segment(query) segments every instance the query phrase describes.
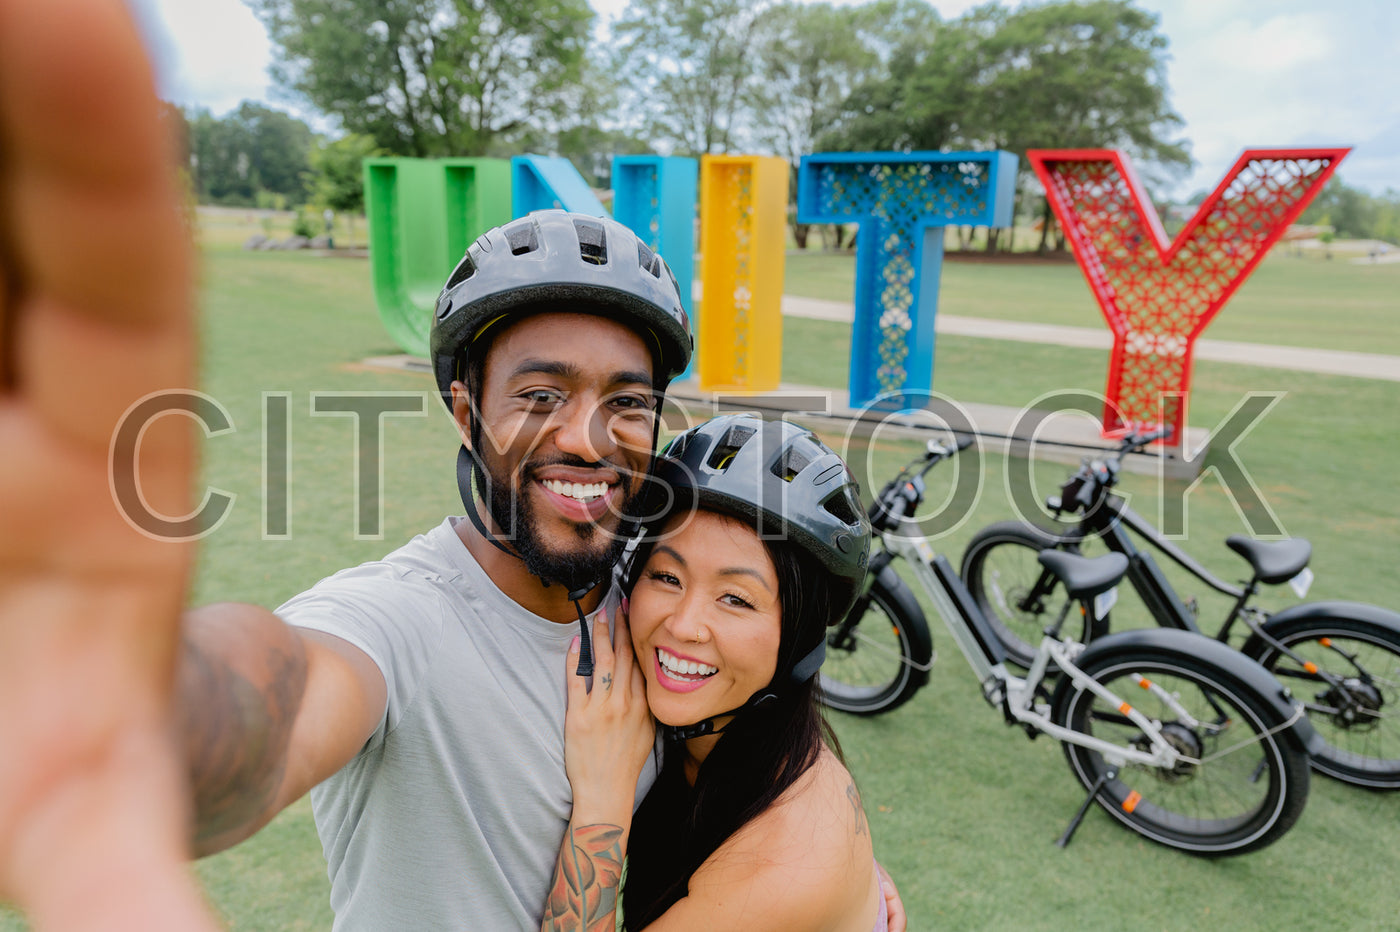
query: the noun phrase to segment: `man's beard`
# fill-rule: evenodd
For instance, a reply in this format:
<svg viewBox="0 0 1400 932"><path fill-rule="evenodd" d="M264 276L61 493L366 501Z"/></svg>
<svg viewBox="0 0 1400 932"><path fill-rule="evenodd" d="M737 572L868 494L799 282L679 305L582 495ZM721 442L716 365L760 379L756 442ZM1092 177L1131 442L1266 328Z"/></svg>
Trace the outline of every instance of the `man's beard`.
<svg viewBox="0 0 1400 932"><path fill-rule="evenodd" d="M592 465L574 457L546 463L527 463L521 473L521 485L518 494L511 484L486 466L482 459L477 459L474 479L478 496L487 503L490 514L496 526L501 529L529 572L550 582L557 582L572 591L606 580L627 545L626 527L630 524L626 516L633 515L641 490L627 493L621 504L622 527L615 531L590 523L574 524L574 530L580 543L596 542L601 538L607 541L600 549L587 548L577 551L561 553L552 552L540 535L531 497L524 490L534 471L547 465L565 465L585 468ZM624 469L621 486L626 487L628 474Z"/></svg>

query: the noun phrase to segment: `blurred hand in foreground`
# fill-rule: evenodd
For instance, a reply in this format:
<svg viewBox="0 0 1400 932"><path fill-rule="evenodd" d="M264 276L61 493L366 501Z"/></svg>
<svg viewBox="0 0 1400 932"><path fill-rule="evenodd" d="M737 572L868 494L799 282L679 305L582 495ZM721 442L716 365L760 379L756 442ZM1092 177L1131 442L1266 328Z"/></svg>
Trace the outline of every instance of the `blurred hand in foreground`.
<svg viewBox="0 0 1400 932"><path fill-rule="evenodd" d="M191 385L190 255L172 168L173 147L162 129L150 69L137 33L121 0L0 0L0 749L0 896L26 909L39 929L214 929L185 863L189 804L170 719L170 697L190 547L144 535L117 509L109 477L135 474L150 511L176 518L187 514L191 451L188 417L157 417L141 437L139 462L108 462L115 428L131 404L151 393Z"/></svg>

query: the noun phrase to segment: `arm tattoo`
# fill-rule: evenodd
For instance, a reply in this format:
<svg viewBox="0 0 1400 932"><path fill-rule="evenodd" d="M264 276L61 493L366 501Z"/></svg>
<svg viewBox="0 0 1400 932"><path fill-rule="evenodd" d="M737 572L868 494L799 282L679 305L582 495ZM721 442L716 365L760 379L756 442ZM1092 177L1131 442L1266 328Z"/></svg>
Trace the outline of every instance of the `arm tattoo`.
<svg viewBox="0 0 1400 932"><path fill-rule="evenodd" d="M554 878L541 927L542 932L613 932L620 891L619 886L623 872L622 827L610 824L594 824L575 828L571 825L561 847Z"/></svg>
<svg viewBox="0 0 1400 932"><path fill-rule="evenodd" d="M853 807L856 824L856 835L861 835L866 833L867 829L867 822L859 794L853 783L848 785L846 790L847 796Z"/></svg>
<svg viewBox="0 0 1400 932"><path fill-rule="evenodd" d="M240 670L217 655L211 655L187 638L183 645L180 673L179 695L185 751L195 809L195 848L198 853L216 850L242 839L251 825L266 815L267 808L273 804L285 772L287 747L305 684L306 656L275 648L267 651L256 675Z"/></svg>

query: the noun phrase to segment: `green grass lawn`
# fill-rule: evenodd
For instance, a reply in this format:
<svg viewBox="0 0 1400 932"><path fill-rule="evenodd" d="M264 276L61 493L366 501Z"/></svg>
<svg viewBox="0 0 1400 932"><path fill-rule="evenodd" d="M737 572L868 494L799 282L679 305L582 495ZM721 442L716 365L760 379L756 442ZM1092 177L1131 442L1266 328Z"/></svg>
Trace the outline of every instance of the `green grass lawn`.
<svg viewBox="0 0 1400 932"><path fill-rule="evenodd" d="M1395 929L1400 893L1392 877L1400 795L1362 792L1318 777L1300 823L1275 846L1249 856L1206 862L1148 844L1093 810L1069 849L1052 844L1083 797L1055 742L1029 741L980 700L977 685L950 638L932 615L939 658L928 687L897 712L869 720L837 715L835 724L860 784L881 859L897 879L912 917L911 929ZM428 376L367 370L358 361L395 350L377 320L365 261L208 248L202 279L204 388L231 413L237 431L209 439L204 446L203 481L238 495L229 519L203 543L192 602L234 598L272 606L338 568L374 558L459 510L452 465L456 443L445 414L428 398L423 417L395 417L385 423L385 506L382 540L355 540L352 426L344 418L310 416L312 391L432 390ZM1289 393L1239 447L1240 455L1289 532L1312 539L1317 577L1312 598L1350 598L1399 605L1392 566L1400 537L1400 490L1392 480L1400 384L1202 363L1197 366L1191 422L1216 424L1247 390L1280 389ZM305 799L250 841L196 866L207 892L232 929L329 929L328 881ZM1106 354L955 337L939 338L935 385L962 400L1018 405L1054 387L1102 388ZM1299 342L1310 323L1304 309L1354 304L1354 313L1328 316L1326 327L1311 324L1318 346L1336 337L1336 316L1371 329L1365 345L1344 348L1400 347L1395 292L1342 285L1342 276L1373 269L1271 259L1260 272L1260 308L1263 290L1289 296ZM1089 304L1068 320L1077 295L1089 298L1074 268L946 265L944 311L1027 319L1024 309L1037 303L1055 308L1056 322L1095 325L1097 314ZM263 392L290 392L293 424L292 539L264 540L261 535L261 438ZM844 382L850 328L824 322L788 320L785 379L835 388ZM1230 533L1245 529L1218 482L1207 478L1190 496L1189 538L1184 545L1220 575L1236 579L1243 564L1220 543ZM984 457L983 489L974 513L935 544L956 563L967 537L985 523L1011 516L1001 483L1006 461ZM836 287L840 262L789 259L789 281ZM913 454L909 443L878 442L867 451L877 480ZM1151 517L1158 490L1151 477L1126 475L1135 506ZM1045 492L1064 476L1065 466L1037 463L1033 472ZM1182 593L1202 595L1202 615L1219 617L1225 607L1182 584ZM1265 600L1277 608L1294 601L1286 588ZM1131 606L1119 603L1115 623L1133 623ZM24 928L15 917L0 917L0 930ZM993 294L973 304L974 289L982 282ZM1284 328L1264 329L1272 342L1284 342Z"/></svg>
<svg viewBox="0 0 1400 932"><path fill-rule="evenodd" d="M1275 250L1249 278L1203 334L1204 338L1400 355L1400 264L1354 266L1340 258L1330 262L1314 258L1301 258ZM1077 264L1015 264L944 261L940 287L939 312L966 316L1098 328L1107 328ZM850 302L854 292L854 258L850 254L790 253L786 258L786 291L792 295Z"/></svg>

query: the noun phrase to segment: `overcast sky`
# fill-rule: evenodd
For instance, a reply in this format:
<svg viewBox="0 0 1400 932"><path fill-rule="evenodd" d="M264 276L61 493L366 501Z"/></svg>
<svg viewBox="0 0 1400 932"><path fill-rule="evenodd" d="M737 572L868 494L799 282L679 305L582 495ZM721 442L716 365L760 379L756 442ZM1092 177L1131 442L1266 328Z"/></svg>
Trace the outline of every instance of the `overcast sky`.
<svg viewBox="0 0 1400 932"><path fill-rule="evenodd" d="M1400 1L1384 0L1137 0L1137 5L1161 15L1160 29L1170 42L1168 73L1172 105L1185 121L1184 136L1191 142L1196 165L1175 193L1183 197L1196 190L1213 188L1243 148L1253 146L1351 145L1355 148L1338 171L1346 183L1379 193L1400 183ZM296 102L280 97L266 75L271 49L264 29L241 0L129 0L141 15L154 54L163 95L179 103L204 106L221 115L245 99L259 100L310 117ZM976 4L970 0L934 0L944 18L956 16ZM605 21L622 12L627 0L590 0Z"/></svg>

